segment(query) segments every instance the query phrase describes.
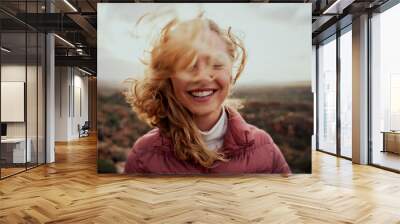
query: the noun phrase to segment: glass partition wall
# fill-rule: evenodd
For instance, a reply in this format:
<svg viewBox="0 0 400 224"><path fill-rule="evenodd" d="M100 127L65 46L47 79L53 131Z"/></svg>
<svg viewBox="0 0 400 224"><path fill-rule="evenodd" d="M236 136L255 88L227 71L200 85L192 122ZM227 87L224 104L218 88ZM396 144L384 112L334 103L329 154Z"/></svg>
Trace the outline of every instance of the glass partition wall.
<svg viewBox="0 0 400 224"><path fill-rule="evenodd" d="M30 156L30 151L26 154L28 145L26 143L26 108L25 104L26 82L26 41L26 32L21 32L9 33L1 32L1 44L2 48L1 57L1 105L1 116L2 134L0 147L1 153L1 178L26 170L26 158Z"/></svg>
<svg viewBox="0 0 400 224"><path fill-rule="evenodd" d="M31 26L20 21L8 14L0 10L0 43L1 47L0 66L1 95L0 100L1 141L0 148L0 177L1 179L37 166L41 164L45 163L45 40L45 35ZM39 8L39 1L30 2L20 1L17 5L26 12L38 12Z"/></svg>

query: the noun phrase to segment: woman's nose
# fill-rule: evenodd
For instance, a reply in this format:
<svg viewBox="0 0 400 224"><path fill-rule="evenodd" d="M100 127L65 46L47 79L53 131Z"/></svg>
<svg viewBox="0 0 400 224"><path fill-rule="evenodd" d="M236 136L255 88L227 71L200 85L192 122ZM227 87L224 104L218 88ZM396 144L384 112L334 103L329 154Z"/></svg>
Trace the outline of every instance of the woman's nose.
<svg viewBox="0 0 400 224"><path fill-rule="evenodd" d="M210 70L210 66L205 63L199 63L197 67L197 74L196 76L200 79L213 79L213 72L211 68Z"/></svg>

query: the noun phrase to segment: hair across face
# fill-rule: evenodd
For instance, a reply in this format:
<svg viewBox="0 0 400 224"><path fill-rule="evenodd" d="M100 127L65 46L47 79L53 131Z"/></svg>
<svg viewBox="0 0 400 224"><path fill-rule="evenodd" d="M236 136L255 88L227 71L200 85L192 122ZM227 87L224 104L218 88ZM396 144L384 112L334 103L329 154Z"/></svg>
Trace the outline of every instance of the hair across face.
<svg viewBox="0 0 400 224"><path fill-rule="evenodd" d="M171 21L162 29L160 37L151 50L151 56L144 79L133 83L131 94L127 98L140 118L157 127L173 141L176 156L183 160L191 160L205 167L211 166L215 160L224 160L223 156L217 152L208 150L193 120L194 116L204 116L219 110L229 94L231 87L240 75L244 67L246 56L242 43L228 30L223 32L212 20L197 18L183 22L179 22L175 19ZM240 63L234 75L233 66L240 58Z"/></svg>
<svg viewBox="0 0 400 224"><path fill-rule="evenodd" d="M220 36L215 32L204 26L204 29L192 42L192 47L195 53L193 58L185 59L181 59L190 61L190 64L184 63L187 66L182 66L180 70L176 70L171 76L171 82L175 96L180 103L192 114L193 118L204 117L215 118L219 116L223 104L229 93L232 80L232 74L231 76L233 58L228 54L226 44ZM177 64L179 64L179 58Z"/></svg>

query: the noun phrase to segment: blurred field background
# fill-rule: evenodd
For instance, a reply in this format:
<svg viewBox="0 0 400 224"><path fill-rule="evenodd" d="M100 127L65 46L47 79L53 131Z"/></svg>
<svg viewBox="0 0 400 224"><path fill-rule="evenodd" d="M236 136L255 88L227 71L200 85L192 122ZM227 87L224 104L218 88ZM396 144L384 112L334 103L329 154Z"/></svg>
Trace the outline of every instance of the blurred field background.
<svg viewBox="0 0 400 224"><path fill-rule="evenodd" d="M310 85L303 84L299 85L279 86L261 86L241 87L236 89L231 97L234 99L239 99L242 103L244 107L239 111L247 122L256 126L268 132L272 137L283 153L293 173L311 173L311 138L313 130L313 97ZM102 88L98 92L98 173L122 173L128 153L135 142L139 137L148 132L151 128L139 120L126 102L125 98L121 91Z"/></svg>

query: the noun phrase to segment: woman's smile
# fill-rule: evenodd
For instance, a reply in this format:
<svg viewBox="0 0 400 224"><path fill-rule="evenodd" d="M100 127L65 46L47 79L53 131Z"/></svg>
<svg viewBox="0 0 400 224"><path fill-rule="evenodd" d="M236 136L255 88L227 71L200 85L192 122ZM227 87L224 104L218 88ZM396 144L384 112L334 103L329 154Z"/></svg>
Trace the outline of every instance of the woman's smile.
<svg viewBox="0 0 400 224"><path fill-rule="evenodd" d="M195 102L204 103L209 101L215 94L218 90L217 88L205 88L201 89L196 89L187 91L188 93Z"/></svg>

